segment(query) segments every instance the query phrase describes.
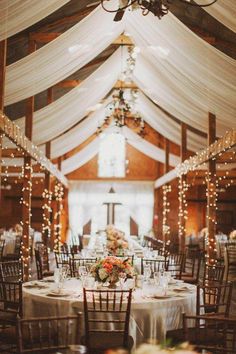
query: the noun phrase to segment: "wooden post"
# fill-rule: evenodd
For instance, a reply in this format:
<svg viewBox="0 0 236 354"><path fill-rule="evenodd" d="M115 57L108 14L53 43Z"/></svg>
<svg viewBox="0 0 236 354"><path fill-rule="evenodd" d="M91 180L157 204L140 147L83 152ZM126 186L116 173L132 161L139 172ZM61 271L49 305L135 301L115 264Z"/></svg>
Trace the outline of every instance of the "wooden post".
<svg viewBox="0 0 236 354"><path fill-rule="evenodd" d="M61 203L58 197L56 195L56 213L54 230L55 232L55 237L54 244L57 251L58 251L60 247L61 235ZM58 169L61 170L62 157L60 156L58 159L57 164L58 162ZM57 181L55 181L55 186L56 188Z"/></svg>
<svg viewBox="0 0 236 354"><path fill-rule="evenodd" d="M46 170L45 172L44 189L45 194L44 201L44 211L43 213L45 218L44 223L44 227L42 236L43 240L43 242L47 247L48 245L49 239L51 235L52 229L51 220L50 222L51 214L50 210L51 206L50 198L51 192L51 177L50 172ZM51 104L53 101L53 89L52 87L47 90L47 104ZM46 143L46 156L49 160L50 159L51 155L51 143L50 141Z"/></svg>
<svg viewBox="0 0 236 354"><path fill-rule="evenodd" d="M165 163L164 172L165 174L169 172L169 156L170 146L169 141L166 137L164 141L165 157Z"/></svg>
<svg viewBox="0 0 236 354"><path fill-rule="evenodd" d="M208 168L207 191L207 219L208 239L207 246L208 244L207 251L208 261L211 265L215 263L216 253L216 243L215 239L216 225L216 198L217 200L216 191L216 159L210 159L208 163ZM209 113L208 118L208 146L212 144L216 139L216 117L213 113Z"/></svg>
<svg viewBox="0 0 236 354"><path fill-rule="evenodd" d="M7 40L4 40L0 42L0 109L3 113L4 109L4 104L5 86L5 80L6 66L6 62L7 44ZM2 173L1 169L2 147L2 139L0 136L0 202L1 200L1 171Z"/></svg>
<svg viewBox="0 0 236 354"><path fill-rule="evenodd" d="M28 281L30 273L30 235L31 213L31 205L32 183L32 165L30 156L24 156L24 168L23 191L23 199L22 218L23 228L22 251L23 267L24 281ZM33 124L34 100L34 96L27 98L26 108L25 129L25 134L28 139L32 140ZM34 41L29 41L29 53L36 51L36 46Z"/></svg>
<svg viewBox="0 0 236 354"><path fill-rule="evenodd" d="M184 188L186 181L186 175L182 175L179 180L179 238L180 250L184 252L185 246L185 239L186 235L185 226L186 222L185 221L185 215L184 192ZM187 128L186 124L182 122L181 125L181 143L180 152L181 162L183 162L187 157Z"/></svg>

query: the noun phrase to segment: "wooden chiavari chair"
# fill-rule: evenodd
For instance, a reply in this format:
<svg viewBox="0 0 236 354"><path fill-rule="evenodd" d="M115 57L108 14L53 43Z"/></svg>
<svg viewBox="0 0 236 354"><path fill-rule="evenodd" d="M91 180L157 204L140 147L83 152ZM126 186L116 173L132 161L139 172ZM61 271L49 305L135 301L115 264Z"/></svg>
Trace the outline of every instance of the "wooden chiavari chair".
<svg viewBox="0 0 236 354"><path fill-rule="evenodd" d="M70 273L71 277L78 277L79 275L79 267L81 266L85 266L88 271L89 271L92 265L97 262L97 259L95 258L70 258L69 263L70 269Z"/></svg>
<svg viewBox="0 0 236 354"><path fill-rule="evenodd" d="M197 285L197 306L196 313L197 315L208 314L218 314L219 316L228 317L229 315L232 296L232 282L212 282L208 281L207 285ZM202 301L203 298L203 303Z"/></svg>
<svg viewBox="0 0 236 354"><path fill-rule="evenodd" d="M184 263L183 271L181 275L181 279L188 283L194 284L198 284L199 280L201 263L203 257L202 252L198 251L191 251L191 253L187 252Z"/></svg>
<svg viewBox="0 0 236 354"><path fill-rule="evenodd" d="M168 260L150 259L141 258L141 272L142 276L144 274L144 270L145 266L149 265L151 269L153 275L154 272L166 271L168 270L168 266L169 264Z"/></svg>
<svg viewBox="0 0 236 354"><path fill-rule="evenodd" d="M60 350L70 349L70 346L79 344L80 334L81 314L73 316L47 317L24 319L19 319L17 323L17 332L18 352L19 354L28 353L36 354L37 353L54 353Z"/></svg>
<svg viewBox="0 0 236 354"><path fill-rule="evenodd" d="M22 262L19 260L15 260L11 261L8 261L0 262L0 280L7 281L12 281L16 282L24 280L23 279L23 271Z"/></svg>
<svg viewBox="0 0 236 354"><path fill-rule="evenodd" d="M0 280L0 328L1 326L0 335L0 346L4 348L4 352L9 353L15 352L16 346L16 330L17 318L22 317L22 282L14 282L4 281Z"/></svg>
<svg viewBox="0 0 236 354"><path fill-rule="evenodd" d="M12 254L8 254L3 258L10 261L11 260L16 260L16 261L20 259L21 255L21 249L22 235L16 235L15 238L15 242L14 253Z"/></svg>
<svg viewBox="0 0 236 354"><path fill-rule="evenodd" d="M167 258L168 262L168 272L170 272L172 277L176 278L177 279L181 279L182 274L184 265L185 255L182 253L178 253L174 254L170 254Z"/></svg>
<svg viewBox="0 0 236 354"><path fill-rule="evenodd" d="M0 239L0 262L3 258L3 254L5 245L5 240L4 239Z"/></svg>
<svg viewBox="0 0 236 354"><path fill-rule="evenodd" d="M225 267L224 265L211 265L205 264L204 269L203 279L203 283L204 285L206 281L213 281L222 282L223 280L224 275Z"/></svg>
<svg viewBox="0 0 236 354"><path fill-rule="evenodd" d="M36 265L37 275L38 280L40 280L44 278L44 277L53 276L54 272L49 270L49 266L48 257L45 257L43 253L41 252L43 251L41 247L40 249L36 249L34 250L35 254L35 261ZM47 248L46 245L45 248ZM44 251L47 252L47 251L48 250Z"/></svg>
<svg viewBox="0 0 236 354"><path fill-rule="evenodd" d="M210 353L219 354L232 354L236 353L236 319L218 317L216 316L188 316L183 313L183 326L184 340L195 346L195 349L201 352L204 350Z"/></svg>
<svg viewBox="0 0 236 354"><path fill-rule="evenodd" d="M129 325L131 306L132 290L90 290L83 288L84 296L84 308L85 330L85 335L82 340L87 347L90 353L102 353L107 349L122 347L131 350L133 343L133 338L129 334Z"/></svg>
<svg viewBox="0 0 236 354"><path fill-rule="evenodd" d="M73 255L72 253L62 252L54 252L56 263L56 267L59 268L61 266L68 265L69 267L69 261L72 257L73 259Z"/></svg>
<svg viewBox="0 0 236 354"><path fill-rule="evenodd" d="M236 243L234 242L235 243L231 242L233 243L228 243L226 246L226 260L227 278L225 279L229 279L228 278L231 274L235 275L236 273Z"/></svg>

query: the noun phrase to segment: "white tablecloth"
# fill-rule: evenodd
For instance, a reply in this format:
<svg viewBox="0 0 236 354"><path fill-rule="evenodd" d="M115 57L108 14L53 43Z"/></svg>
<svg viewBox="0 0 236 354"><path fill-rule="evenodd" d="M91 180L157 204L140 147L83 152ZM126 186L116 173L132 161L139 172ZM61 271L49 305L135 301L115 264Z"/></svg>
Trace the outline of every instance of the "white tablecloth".
<svg viewBox="0 0 236 354"><path fill-rule="evenodd" d="M135 346L151 338L162 340L165 338L166 331L182 327L182 311L191 314L195 314L196 308L196 288L189 285L191 290L174 294L172 290L171 298L159 299L148 298L145 290L145 297L143 290L139 289L134 291L131 309L130 334L134 339ZM42 289L34 288L23 288L24 313L24 317L46 316L65 315L74 314L79 311L83 311L83 303L81 282L76 279L67 280L64 286L68 291L69 296L59 298L55 297L51 297L47 295L54 284L44 283L47 287Z"/></svg>

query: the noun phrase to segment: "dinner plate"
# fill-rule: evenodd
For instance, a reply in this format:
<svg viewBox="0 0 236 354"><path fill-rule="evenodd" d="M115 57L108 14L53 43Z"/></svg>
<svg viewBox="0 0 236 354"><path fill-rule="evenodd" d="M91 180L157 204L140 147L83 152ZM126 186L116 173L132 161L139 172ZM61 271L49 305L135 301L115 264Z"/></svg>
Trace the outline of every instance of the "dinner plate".
<svg viewBox="0 0 236 354"><path fill-rule="evenodd" d="M47 293L47 296L54 297L66 297L71 295L71 293L63 291L59 292L55 291L49 291L51 292Z"/></svg>

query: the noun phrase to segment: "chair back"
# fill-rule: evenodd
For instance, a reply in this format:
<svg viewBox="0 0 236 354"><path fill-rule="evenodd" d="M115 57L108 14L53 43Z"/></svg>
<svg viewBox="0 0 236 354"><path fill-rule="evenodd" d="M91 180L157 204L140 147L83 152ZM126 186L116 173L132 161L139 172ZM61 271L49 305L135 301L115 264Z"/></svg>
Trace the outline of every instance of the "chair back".
<svg viewBox="0 0 236 354"><path fill-rule="evenodd" d="M211 265L205 264L204 269L204 273L203 277L204 283L207 281L214 281L221 282L223 281L225 266L223 265Z"/></svg>
<svg viewBox="0 0 236 354"><path fill-rule="evenodd" d="M12 260L14 261L10 261L0 262L0 280L7 281L16 281L16 282L24 280L23 279L23 271L22 262L19 260Z"/></svg>
<svg viewBox="0 0 236 354"><path fill-rule="evenodd" d="M187 250L186 253L184 263L183 272L183 276L187 276L195 280L196 283L198 283L200 274L201 263L203 255L201 251L191 250Z"/></svg>
<svg viewBox="0 0 236 354"><path fill-rule="evenodd" d="M197 351L202 352L204 349L207 353L222 354L232 354L236 353L236 319L218 317L216 316L188 316L183 313L183 324L184 340L192 344Z"/></svg>
<svg viewBox="0 0 236 354"><path fill-rule="evenodd" d="M21 249L22 235L16 235L15 240L15 244L14 255L16 259L19 259L21 254Z"/></svg>
<svg viewBox="0 0 236 354"><path fill-rule="evenodd" d="M21 281L17 282L4 281L0 280L0 302L3 306L0 306L0 311L11 313L15 313L17 315L22 316L22 283Z"/></svg>
<svg viewBox="0 0 236 354"><path fill-rule="evenodd" d="M206 285L197 285L197 307L196 311L197 315L201 315L203 313L219 313L225 316L229 316L230 307L232 296L232 282L210 282ZM203 297L203 302L201 301Z"/></svg>
<svg viewBox="0 0 236 354"><path fill-rule="evenodd" d="M150 259L141 258L141 272L142 276L144 274L144 270L145 266L149 265L151 269L153 275L154 272L166 271L168 270L168 266L169 264L168 260Z"/></svg>
<svg viewBox="0 0 236 354"><path fill-rule="evenodd" d="M79 344L79 326L81 322L81 314L73 316L47 317L41 317L26 319L19 319L17 323L17 330L18 352L19 354L26 353L50 353L65 349L69 349L70 345Z"/></svg>
<svg viewBox="0 0 236 354"><path fill-rule="evenodd" d="M5 239L0 239L0 261L3 257L3 255L5 244Z"/></svg>
<svg viewBox="0 0 236 354"><path fill-rule="evenodd" d="M131 306L132 290L92 290L83 288L84 298L84 308L85 330L85 343L89 350L92 344L91 341L91 337L93 333L101 333L101 338L104 333L108 334L119 333L121 342L120 346L128 349L129 325Z"/></svg>
<svg viewBox="0 0 236 354"><path fill-rule="evenodd" d="M56 263L56 267L59 268L60 266L67 265L69 266L69 261L72 257L73 259L73 255L72 253L64 252L54 252Z"/></svg>
<svg viewBox="0 0 236 354"><path fill-rule="evenodd" d="M71 277L78 277L79 275L79 268L80 266L84 266L86 267L87 271L90 271L91 266L98 261L97 260L96 258L70 258L69 262L70 272Z"/></svg>
<svg viewBox="0 0 236 354"><path fill-rule="evenodd" d="M177 279L181 279L182 273L183 272L185 256L184 253L177 253L175 254L169 254L171 255L167 256L168 264L168 272L170 272L172 277L173 277Z"/></svg>

